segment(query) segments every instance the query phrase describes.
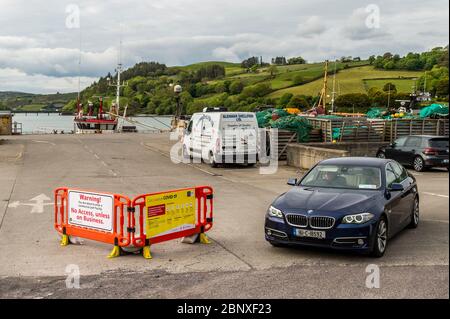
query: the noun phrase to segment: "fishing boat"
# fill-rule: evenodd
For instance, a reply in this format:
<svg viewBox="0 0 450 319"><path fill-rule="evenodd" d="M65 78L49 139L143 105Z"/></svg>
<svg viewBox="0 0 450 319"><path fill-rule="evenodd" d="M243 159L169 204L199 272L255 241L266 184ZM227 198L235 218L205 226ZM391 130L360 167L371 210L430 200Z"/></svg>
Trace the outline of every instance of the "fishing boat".
<svg viewBox="0 0 450 319"><path fill-rule="evenodd" d="M121 53L122 41L120 40L118 60L118 64L116 69L117 75L117 82L113 83L112 79L108 78L108 85L116 88L116 93L115 102L111 103L111 107L109 112L104 112L103 105L103 97L99 96L99 105L97 114L94 114L94 105L92 102L88 102L87 114L84 114L84 109L81 103L80 89L81 49L81 38L80 41L79 70L77 106L77 112L74 119L74 131L76 134L99 133L109 133L120 132L122 129L122 122L119 124L120 96L120 89L128 84L121 82L122 63L121 62ZM126 106L123 116L124 118L126 115Z"/></svg>
<svg viewBox="0 0 450 319"><path fill-rule="evenodd" d="M103 110L103 99L101 96L99 99L99 106L97 114L94 115L94 107L92 102L89 102L88 107L88 112L85 116L83 113L83 109L82 105L78 99L77 106L77 113L74 119L75 133L79 134L98 133L112 133L116 131L118 124L118 119L110 114L106 114Z"/></svg>

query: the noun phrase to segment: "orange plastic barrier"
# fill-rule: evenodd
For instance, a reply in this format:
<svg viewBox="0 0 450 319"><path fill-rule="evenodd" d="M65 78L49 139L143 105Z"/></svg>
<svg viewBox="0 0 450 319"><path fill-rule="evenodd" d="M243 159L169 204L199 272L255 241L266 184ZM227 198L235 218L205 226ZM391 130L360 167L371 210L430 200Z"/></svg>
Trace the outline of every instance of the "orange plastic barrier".
<svg viewBox="0 0 450 319"><path fill-rule="evenodd" d="M108 257L117 257L124 250L120 248L133 246L142 249L143 257L151 259L150 245L182 237L198 235L197 239L202 243L210 243L205 233L213 226L213 189L208 186L195 187L140 195L132 200L125 196L118 194L102 193L66 188L57 188L54 192L54 198L55 218L54 227L62 236L61 245L65 246L69 244L69 236L73 236L106 243L113 244L114 248Z"/></svg>
<svg viewBox="0 0 450 319"><path fill-rule="evenodd" d="M128 212L128 225L131 217L129 210L131 201L128 197L118 194L99 193L81 190L65 188L59 188L54 191L55 209L55 220L54 227L62 236L61 245L65 246L69 244L69 240L68 236L74 236L106 243L113 244L114 246L113 250L108 257L115 257L119 255L120 251L119 247L124 247L129 245L131 241L129 230L125 228L125 216ZM79 203L70 203L71 200L75 201L70 194L75 194L82 198ZM104 207L97 204L103 198L110 201L111 207L106 202ZM110 219L109 225L102 224L101 221ZM94 211L104 215L99 218L95 215ZM109 215L102 212L110 208ZM81 219L70 217L75 214ZM89 208L89 202L93 203Z"/></svg>

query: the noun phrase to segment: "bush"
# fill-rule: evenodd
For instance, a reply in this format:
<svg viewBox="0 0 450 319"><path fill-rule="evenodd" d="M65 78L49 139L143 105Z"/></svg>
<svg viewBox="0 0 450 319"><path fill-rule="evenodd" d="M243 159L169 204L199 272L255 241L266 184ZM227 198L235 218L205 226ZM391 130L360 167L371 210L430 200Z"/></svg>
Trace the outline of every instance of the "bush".
<svg viewBox="0 0 450 319"><path fill-rule="evenodd" d="M284 93L280 98L278 102L278 105L282 108L286 107L293 96L293 94L291 93Z"/></svg>
<svg viewBox="0 0 450 319"><path fill-rule="evenodd" d="M299 75L295 75L293 79L293 85L298 86L296 85L300 85L304 83L304 77L302 75L298 74Z"/></svg>
<svg viewBox="0 0 450 319"><path fill-rule="evenodd" d="M272 91L270 85L265 83L261 83L253 86L245 87L241 94L241 98L244 99L251 97L255 98L260 97L262 97L268 94Z"/></svg>
<svg viewBox="0 0 450 319"><path fill-rule="evenodd" d="M310 106L307 100L302 96L297 95L292 97L287 106L289 107L303 109L309 109L310 107Z"/></svg>
<svg viewBox="0 0 450 319"><path fill-rule="evenodd" d="M243 91L244 87L243 83L241 81L237 80L235 81L234 81L230 84L229 89L230 94L234 95L239 94Z"/></svg>
<svg viewBox="0 0 450 319"><path fill-rule="evenodd" d="M364 111L371 107L371 101L368 95L367 94L357 93L350 93L352 94L347 94L341 95L336 99L335 104L339 110L339 108L351 108L352 110L359 111Z"/></svg>

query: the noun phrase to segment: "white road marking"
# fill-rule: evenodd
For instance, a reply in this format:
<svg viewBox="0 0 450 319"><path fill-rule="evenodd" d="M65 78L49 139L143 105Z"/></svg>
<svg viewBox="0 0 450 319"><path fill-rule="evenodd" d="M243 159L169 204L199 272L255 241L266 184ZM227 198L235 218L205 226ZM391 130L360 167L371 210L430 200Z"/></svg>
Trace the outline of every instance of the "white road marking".
<svg viewBox="0 0 450 319"><path fill-rule="evenodd" d="M422 192L422 193L427 195L440 197L445 198L449 198L449 196L447 195L438 194L434 193L426 192Z"/></svg>
<svg viewBox="0 0 450 319"><path fill-rule="evenodd" d="M31 199L30 198L30 202L35 202L33 203L22 203L19 201L15 201L11 203L9 203L8 207L11 208L16 208L20 206L31 206L32 208L30 212L31 213L43 213L44 211L44 206L53 205L53 202L45 202L50 200L50 198L44 194L41 194L37 196Z"/></svg>
<svg viewBox="0 0 450 319"><path fill-rule="evenodd" d="M444 220L430 219L421 219L422 221L431 222L446 223L448 224L449 222L448 220Z"/></svg>
<svg viewBox="0 0 450 319"><path fill-rule="evenodd" d="M40 143L49 144L53 146L56 146L56 144L52 142L39 140L31 140L36 143Z"/></svg>

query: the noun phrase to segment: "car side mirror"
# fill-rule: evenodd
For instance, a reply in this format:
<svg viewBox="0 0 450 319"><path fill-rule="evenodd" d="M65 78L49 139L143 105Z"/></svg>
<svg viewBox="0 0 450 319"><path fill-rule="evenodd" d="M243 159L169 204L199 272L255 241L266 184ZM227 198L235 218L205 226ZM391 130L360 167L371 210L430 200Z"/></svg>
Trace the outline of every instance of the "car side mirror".
<svg viewBox="0 0 450 319"><path fill-rule="evenodd" d="M389 189L391 191L403 191L404 189L403 185L399 183L393 183Z"/></svg>
<svg viewBox="0 0 450 319"><path fill-rule="evenodd" d="M297 178L289 178L287 184L291 186L296 186L298 181L297 182Z"/></svg>

